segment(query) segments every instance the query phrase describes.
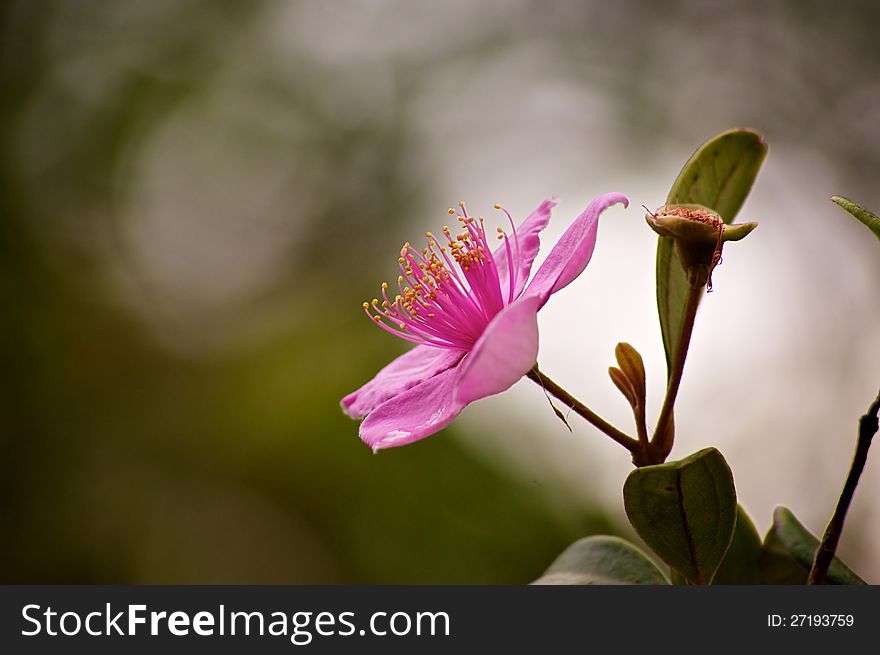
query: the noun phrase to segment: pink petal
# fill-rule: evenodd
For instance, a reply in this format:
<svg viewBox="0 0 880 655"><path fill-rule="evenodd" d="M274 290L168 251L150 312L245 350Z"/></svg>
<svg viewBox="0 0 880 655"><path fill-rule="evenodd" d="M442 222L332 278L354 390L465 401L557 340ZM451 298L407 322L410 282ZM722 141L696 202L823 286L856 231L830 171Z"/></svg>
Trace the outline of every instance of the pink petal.
<svg viewBox="0 0 880 655"><path fill-rule="evenodd" d="M459 375L455 393L455 399L464 404L507 390L535 365L538 352L538 338L537 311L542 303L540 297L526 296L514 302L494 317L469 354L458 367Z"/></svg>
<svg viewBox="0 0 880 655"><path fill-rule="evenodd" d="M360 438L376 452L381 449L404 445L431 435L443 428L457 416L465 405L454 400L453 393L458 372L456 368L451 368L392 398L371 412L360 426Z"/></svg>
<svg viewBox="0 0 880 655"><path fill-rule="evenodd" d="M524 288L529 276L533 262L537 255L540 247L539 233L548 225L551 211L557 204L557 198L551 198L546 200L523 221L521 225L517 226L515 240L513 234L508 234L510 248L513 256L515 281L513 298L517 298ZM502 295L506 300L509 292L509 271L507 249L503 243L493 254L498 272L501 285Z"/></svg>
<svg viewBox="0 0 880 655"><path fill-rule="evenodd" d="M465 355L462 351L434 348L427 346L417 346L394 360L380 371L375 377L359 389L342 399L341 406L346 413L353 418L360 418L368 414L387 400L428 379L454 366Z"/></svg>
<svg viewBox="0 0 880 655"><path fill-rule="evenodd" d="M612 205L618 203L628 206L628 200L624 195L617 193L609 193L595 198L566 231L551 251L528 286L526 294L540 297L542 306L551 295L571 283L586 267L590 260L596 241L599 214Z"/></svg>

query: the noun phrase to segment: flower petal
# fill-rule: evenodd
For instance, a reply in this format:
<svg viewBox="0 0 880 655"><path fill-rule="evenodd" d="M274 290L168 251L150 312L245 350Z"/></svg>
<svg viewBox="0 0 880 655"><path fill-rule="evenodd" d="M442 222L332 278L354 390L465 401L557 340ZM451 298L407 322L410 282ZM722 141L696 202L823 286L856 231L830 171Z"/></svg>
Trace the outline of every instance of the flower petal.
<svg viewBox="0 0 880 655"><path fill-rule="evenodd" d="M533 278L526 291L527 295L540 297L542 306L551 295L571 283L586 267L589 262L595 245L599 215L610 206L619 202L628 207L628 200L624 195L617 193L608 193L594 199L581 215L574 221L554 247Z"/></svg>
<svg viewBox="0 0 880 655"><path fill-rule="evenodd" d="M353 418L360 418L368 414L384 402L414 386L454 366L465 354L461 351L443 349L426 346L418 346L397 358L384 368L371 380L359 389L346 396L340 403L344 412Z"/></svg>
<svg viewBox="0 0 880 655"><path fill-rule="evenodd" d="M537 312L541 304L540 297L528 296L514 302L494 317L469 354L458 367L459 374L455 394L456 400L465 404L506 390L522 377L535 365L538 352L538 337Z"/></svg>
<svg viewBox="0 0 880 655"><path fill-rule="evenodd" d="M538 253L540 246L539 233L548 225L551 211L557 204L557 198L545 199L517 228L515 241L512 234L508 234L510 248L513 255L515 281L513 299L517 298L525 287L534 261ZM509 269L507 253L507 249L503 243L493 254L499 276L502 295L507 299L509 291Z"/></svg>
<svg viewBox="0 0 880 655"><path fill-rule="evenodd" d="M455 401L453 391L458 375L457 368L450 368L392 398L371 412L361 425L359 433L362 440L376 452L381 449L404 445L428 436L442 429L460 413L465 404Z"/></svg>

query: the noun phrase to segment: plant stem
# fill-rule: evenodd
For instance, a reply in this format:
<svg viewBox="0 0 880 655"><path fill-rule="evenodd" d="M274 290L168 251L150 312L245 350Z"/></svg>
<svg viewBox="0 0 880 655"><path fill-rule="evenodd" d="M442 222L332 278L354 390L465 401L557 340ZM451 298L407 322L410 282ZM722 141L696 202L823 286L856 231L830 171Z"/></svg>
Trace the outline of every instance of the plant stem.
<svg viewBox="0 0 880 655"><path fill-rule="evenodd" d="M860 419L856 448L852 463L836 508L827 526L821 542L818 548L806 584L813 585L822 584L835 555L836 550L844 525L845 519L857 485L866 463L868 453L872 440L878 429L878 413L880 413L880 392L864 415Z"/></svg>
<svg viewBox="0 0 880 655"><path fill-rule="evenodd" d="M650 444L647 429L646 409L644 401L640 399L639 403L635 409L635 415L638 437L641 448L644 453L648 452L650 448Z"/></svg>
<svg viewBox="0 0 880 655"><path fill-rule="evenodd" d="M536 364L528 373L527 377L539 385L546 391L562 402L572 410L608 436L634 454L640 451L640 443L606 421L584 404L579 401L541 371Z"/></svg>
<svg viewBox="0 0 880 655"><path fill-rule="evenodd" d="M654 458L659 458L658 463L662 463L671 450L674 436L670 428L675 403L681 380L696 317L697 309L703 293L703 288L706 283L706 277L700 274L696 274L691 276L688 296L680 332L676 354L669 375L666 394L655 429L654 437L651 444Z"/></svg>

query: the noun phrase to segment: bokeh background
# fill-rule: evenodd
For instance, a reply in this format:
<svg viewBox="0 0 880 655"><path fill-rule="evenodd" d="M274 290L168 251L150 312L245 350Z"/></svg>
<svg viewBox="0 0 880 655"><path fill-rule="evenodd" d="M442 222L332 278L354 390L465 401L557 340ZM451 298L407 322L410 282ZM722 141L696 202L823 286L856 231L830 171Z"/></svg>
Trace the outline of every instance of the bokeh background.
<svg viewBox="0 0 880 655"><path fill-rule="evenodd" d="M750 126L765 133L770 154L740 218L761 223L749 239L729 246L700 314L677 413L676 457L715 444L731 462L741 500L763 533L775 504L788 504L813 532L822 532L849 464L857 422L880 386L880 243L827 199L836 193L880 209L880 6L875 2L717 2L357 1L6 1L0 8L0 355L0 581L7 583L520 583L534 579L561 549L580 536L600 532L628 535L619 489L631 465L624 451L573 416L573 434L555 419L541 391L528 381L471 407L446 432L411 446L374 455L357 439L357 424L343 416L337 403L406 346L368 324L358 305L394 273L398 245L444 224L446 207L463 198L479 214L500 201L520 218L550 194L563 198L543 243L550 244L594 195L615 189L630 196L632 206L605 214L594 259L584 275L541 312L541 368L614 422L629 428L627 407L606 376L616 341L628 340L642 352L649 368L649 410L656 416L666 376L653 296L654 236L645 225L639 205L659 206L682 164L703 140L729 127ZM880 582L880 466L873 452L842 539L842 557L870 581Z"/></svg>

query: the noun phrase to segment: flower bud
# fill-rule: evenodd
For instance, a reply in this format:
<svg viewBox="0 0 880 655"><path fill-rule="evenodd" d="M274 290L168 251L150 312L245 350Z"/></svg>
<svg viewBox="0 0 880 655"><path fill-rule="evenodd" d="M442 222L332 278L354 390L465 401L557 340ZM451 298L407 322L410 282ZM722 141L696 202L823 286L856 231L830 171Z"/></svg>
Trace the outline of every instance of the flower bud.
<svg viewBox="0 0 880 655"><path fill-rule="evenodd" d="M717 213L701 205L693 204L664 205L653 214L649 209L645 219L649 225L659 236L674 238L674 250L691 283L706 284L711 292L711 275L713 270L721 261L723 242L741 240L757 226L756 222L732 225L726 225Z"/></svg>

